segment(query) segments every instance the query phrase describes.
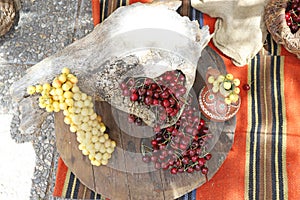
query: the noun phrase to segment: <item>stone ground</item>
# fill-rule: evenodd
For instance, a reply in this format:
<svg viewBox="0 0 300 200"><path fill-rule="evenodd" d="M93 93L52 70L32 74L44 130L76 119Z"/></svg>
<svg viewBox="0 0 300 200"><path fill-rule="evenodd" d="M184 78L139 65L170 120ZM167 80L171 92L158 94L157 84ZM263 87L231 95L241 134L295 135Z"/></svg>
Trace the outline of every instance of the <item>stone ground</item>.
<svg viewBox="0 0 300 200"><path fill-rule="evenodd" d="M9 91L11 84L24 75L25 70L58 51L92 31L93 27L90 0L75 0L71 1L61 0L21 0L22 6L18 16L14 27L4 36L0 37L0 138L1 142L0 149L0 156L1 160L0 169L0 199L14 200L39 199L52 199L51 195L55 178L55 172L58 155L55 145L55 139L53 121L53 116L49 116L43 125L40 133L24 135L18 131L19 117L17 106L12 103Z"/></svg>

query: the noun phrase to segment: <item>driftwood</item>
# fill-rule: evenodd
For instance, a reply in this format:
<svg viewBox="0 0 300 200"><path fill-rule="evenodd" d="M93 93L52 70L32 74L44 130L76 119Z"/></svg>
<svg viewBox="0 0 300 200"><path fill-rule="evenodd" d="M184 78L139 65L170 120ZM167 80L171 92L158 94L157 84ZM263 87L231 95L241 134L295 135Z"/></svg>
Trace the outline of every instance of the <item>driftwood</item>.
<svg viewBox="0 0 300 200"><path fill-rule="evenodd" d="M13 84L11 88L11 93L13 100L20 104L22 104L28 86L52 81L54 77L58 75L63 67L68 67L78 77L79 81L78 85L82 91L95 98L105 100L113 106L123 111L139 115L120 100L119 81L127 76L141 76L154 77L160 75L165 71L179 69L186 75L186 86L188 92L191 88L194 82L197 63L203 49L207 44L211 37L207 26L200 29L197 21L191 21L186 17L182 17L175 10L181 4L176 1L167 1L167 6L160 3L148 4L144 4L138 3L122 7L118 9L107 18L104 22L97 26L90 34L68 46L61 51L43 60L34 66L27 70L25 75L18 81ZM153 123L153 113L146 110L141 116L149 126ZM32 118L31 122L40 124L41 122L34 119L44 120L33 114L40 115L40 113L31 111L28 117ZM22 126L24 131L26 131L26 126ZM27 111L23 110L25 116Z"/></svg>

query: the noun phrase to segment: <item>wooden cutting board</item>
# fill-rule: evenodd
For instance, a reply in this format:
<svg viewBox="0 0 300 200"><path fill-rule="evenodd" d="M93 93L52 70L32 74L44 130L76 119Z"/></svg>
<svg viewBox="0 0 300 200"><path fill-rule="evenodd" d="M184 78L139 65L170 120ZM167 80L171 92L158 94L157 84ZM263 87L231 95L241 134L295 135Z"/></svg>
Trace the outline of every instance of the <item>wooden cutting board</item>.
<svg viewBox="0 0 300 200"><path fill-rule="evenodd" d="M113 108L106 102L95 102L95 106L96 112L102 116L104 122L109 129L110 137L117 142L117 147L110 160L108 165L97 167L91 165L89 159L80 152L75 134L69 131L69 127L63 121L63 113L55 113L55 121L56 143L58 151L65 163L81 182L94 191L113 200L119 199L146 200L168 200L180 197L205 183L207 178L199 172L195 172L191 174L185 173L173 175L167 170L154 170L152 163L144 163L141 158L141 142L152 135L147 134L152 132L150 127L144 126L139 127L133 124L128 124L127 119L127 114ZM213 158L206 164L209 169L208 179L212 178L221 166L225 159L233 143L234 132L235 128L235 118L224 123L208 122L213 134L220 135L219 139L211 152ZM204 75L208 66L216 67L225 72L225 67L221 58L211 48L207 47L203 50L199 63L194 89L197 95L204 83L201 74Z"/></svg>

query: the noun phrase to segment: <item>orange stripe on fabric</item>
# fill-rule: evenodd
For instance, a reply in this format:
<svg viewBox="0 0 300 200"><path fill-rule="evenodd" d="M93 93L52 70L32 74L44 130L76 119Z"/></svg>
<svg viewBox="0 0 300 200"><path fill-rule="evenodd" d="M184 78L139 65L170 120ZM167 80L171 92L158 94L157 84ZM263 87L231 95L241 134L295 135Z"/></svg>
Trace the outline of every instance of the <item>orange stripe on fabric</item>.
<svg viewBox="0 0 300 200"><path fill-rule="evenodd" d="M280 55L287 56L296 57L296 55L291 53L282 45L281 46L281 50ZM298 67L300 64L300 60L299 60L295 63L298 63Z"/></svg>
<svg viewBox="0 0 300 200"><path fill-rule="evenodd" d="M246 146L247 116L248 111L247 98L247 91L243 91L241 87L241 104L240 109L237 114L237 122L234 140L234 143L225 161L219 170L211 180L196 190L196 194L197 200L204 199L210 200L223 199L227 200L236 199L244 199L244 188L245 174ZM248 70L248 66L240 67L234 66L230 59L222 54L213 44L211 41L208 46L212 47L221 56L226 66L228 72L233 74L235 78L236 77L240 79L241 85L248 82L247 77ZM210 30L214 31L213 30L215 19L211 18L204 14L204 24L210 26Z"/></svg>
<svg viewBox="0 0 300 200"><path fill-rule="evenodd" d="M286 105L287 130L286 157L286 164L288 180L288 195L289 199L300 199L300 178L299 174L300 154L300 121L299 123L300 115L300 95L299 91L300 85L300 70L299 72L300 64L300 60L296 58L296 56L290 54L290 56L286 56L284 64L285 65L284 76L285 83L284 84L285 99Z"/></svg>
<svg viewBox="0 0 300 200"><path fill-rule="evenodd" d="M57 172L55 186L53 193L53 196L61 197L65 182L67 171L68 173L68 169L67 166L66 166L61 158L60 157L58 161Z"/></svg>
<svg viewBox="0 0 300 200"><path fill-rule="evenodd" d="M94 26L95 26L100 23L100 1L98 0L93 0L91 1L92 7L92 16L94 24Z"/></svg>

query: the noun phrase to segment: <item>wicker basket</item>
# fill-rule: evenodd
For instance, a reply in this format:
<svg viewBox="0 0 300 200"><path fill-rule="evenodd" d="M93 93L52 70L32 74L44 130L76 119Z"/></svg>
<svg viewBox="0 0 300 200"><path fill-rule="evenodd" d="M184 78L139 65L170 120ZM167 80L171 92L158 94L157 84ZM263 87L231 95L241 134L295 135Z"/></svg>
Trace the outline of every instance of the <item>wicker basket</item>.
<svg viewBox="0 0 300 200"><path fill-rule="evenodd" d="M0 36L1 36L5 34L9 31L13 24L14 23L15 13L16 10L15 9L14 1L8 0L0 0Z"/></svg>
<svg viewBox="0 0 300 200"><path fill-rule="evenodd" d="M288 0L270 0L266 6L265 9L265 14L264 18L266 25L267 28L275 42L282 45L290 52L297 55L297 56L300 60L300 29L295 33L293 34L288 26L287 27L285 16L285 12L287 5Z"/></svg>

